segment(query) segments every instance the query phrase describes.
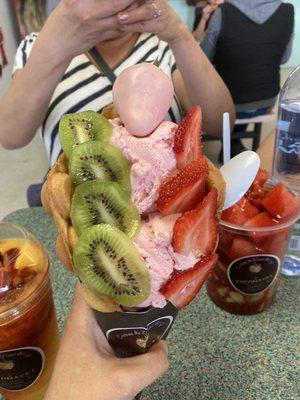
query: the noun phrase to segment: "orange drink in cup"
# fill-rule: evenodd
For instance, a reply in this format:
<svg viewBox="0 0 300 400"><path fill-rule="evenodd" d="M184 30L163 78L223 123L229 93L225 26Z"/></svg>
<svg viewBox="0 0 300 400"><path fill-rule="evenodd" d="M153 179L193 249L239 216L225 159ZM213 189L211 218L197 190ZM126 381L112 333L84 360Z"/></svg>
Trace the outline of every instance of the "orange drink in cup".
<svg viewBox="0 0 300 400"><path fill-rule="evenodd" d="M9 223L0 223L0 393L8 400L39 400L43 398L50 378L59 344L59 337L49 273L50 264L48 255L36 239L23 229Z"/></svg>

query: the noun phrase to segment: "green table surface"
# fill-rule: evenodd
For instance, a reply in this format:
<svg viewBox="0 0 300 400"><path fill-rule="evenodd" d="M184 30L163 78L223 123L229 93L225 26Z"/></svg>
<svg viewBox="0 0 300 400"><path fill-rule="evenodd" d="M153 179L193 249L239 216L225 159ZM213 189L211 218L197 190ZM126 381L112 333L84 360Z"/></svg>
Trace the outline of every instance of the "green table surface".
<svg viewBox="0 0 300 400"><path fill-rule="evenodd" d="M198 297L190 306L180 312L168 338L170 353L170 368L162 378L143 392L141 399L220 400L300 400L300 304L299 299L300 279L283 277L273 306L262 314L250 316L236 316L221 310L209 300L204 288ZM76 278L64 270L55 253L55 244L56 232L53 221L39 208L17 210L4 219L18 224L26 228L36 236L49 252L52 260L52 280L57 313L60 329L63 330L64 324L71 303Z"/></svg>

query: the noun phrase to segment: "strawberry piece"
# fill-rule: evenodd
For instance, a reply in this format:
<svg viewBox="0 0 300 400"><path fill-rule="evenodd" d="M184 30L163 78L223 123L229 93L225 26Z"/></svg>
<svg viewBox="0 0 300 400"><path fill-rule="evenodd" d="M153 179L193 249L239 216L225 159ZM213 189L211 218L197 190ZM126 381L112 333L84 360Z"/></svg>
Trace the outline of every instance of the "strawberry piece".
<svg viewBox="0 0 300 400"><path fill-rule="evenodd" d="M213 269L219 257L215 254L208 256L204 257L199 261L195 265L193 268L183 271L179 271L175 270L168 281L161 290L166 299L170 301L176 308L180 309L188 305L195 297L198 293L200 289L210 273Z"/></svg>
<svg viewBox="0 0 300 400"><path fill-rule="evenodd" d="M273 218L280 219L288 219L297 213L297 203L294 197L284 186L281 182L277 183L270 191L262 200L262 205L266 208Z"/></svg>
<svg viewBox="0 0 300 400"><path fill-rule="evenodd" d="M242 225L249 219L259 214L260 212L258 208L251 204L249 200L245 197L242 197L237 203L222 212L222 220L233 224Z"/></svg>
<svg viewBox="0 0 300 400"><path fill-rule="evenodd" d="M189 164L183 169L177 172L175 176L170 177L159 186L158 197L156 204L157 208L163 215L167 215L186 212L192 209L201 201L205 194L205 181L208 175L208 167L206 158L202 157Z"/></svg>
<svg viewBox="0 0 300 400"><path fill-rule="evenodd" d="M273 219L271 215L266 211L265 211L248 220L245 224L245 226L255 228L266 227L270 227L278 224L280 222L274 219ZM249 233L250 237L257 243L259 243L267 238L270 234L271 233L267 231L265 232L253 231Z"/></svg>
<svg viewBox="0 0 300 400"><path fill-rule="evenodd" d="M218 193L216 188L213 188L197 207L191 211L187 212L177 220L174 226L173 231L172 245L175 252L186 255L192 254L195 257L205 256L211 254L215 249L217 241L217 199Z"/></svg>
<svg viewBox="0 0 300 400"><path fill-rule="evenodd" d="M234 260L243 257L257 254L261 252L252 241L242 236L236 236L234 240L233 241L232 246L228 253L228 257L232 260Z"/></svg>
<svg viewBox="0 0 300 400"><path fill-rule="evenodd" d="M269 172L265 170L261 169L260 168L251 186L251 188L257 186L263 187L266 182L269 178Z"/></svg>
<svg viewBox="0 0 300 400"><path fill-rule="evenodd" d="M175 154L177 163L177 168L182 169L189 163L197 159L202 156L201 136L202 116L201 108L199 106L195 106L187 112L185 116L177 128L174 138L174 143L173 150Z"/></svg>

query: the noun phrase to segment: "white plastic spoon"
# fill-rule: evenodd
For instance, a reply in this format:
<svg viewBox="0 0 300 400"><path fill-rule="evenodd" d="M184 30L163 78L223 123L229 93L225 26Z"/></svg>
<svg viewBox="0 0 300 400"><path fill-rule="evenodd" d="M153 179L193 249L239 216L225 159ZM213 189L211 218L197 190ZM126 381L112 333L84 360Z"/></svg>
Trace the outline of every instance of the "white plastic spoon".
<svg viewBox="0 0 300 400"><path fill-rule="evenodd" d="M247 191L250 187L256 176L260 166L260 159L256 152L250 151L244 151L231 159L230 161L223 165L220 169L220 171L226 183L226 193L224 205L222 211L230 207L241 199L241 198Z"/></svg>
<svg viewBox="0 0 300 400"><path fill-rule="evenodd" d="M230 161L231 155L230 157L231 151L231 142L230 123L230 117L228 112L224 113L223 114L223 164L225 164Z"/></svg>
<svg viewBox="0 0 300 400"><path fill-rule="evenodd" d="M226 183L226 193L224 205L222 210L227 209L240 200L250 187L258 171L260 164L259 156L254 151L244 151L230 160L231 148L230 117L228 113L223 113L223 160L224 164L220 169L221 172Z"/></svg>

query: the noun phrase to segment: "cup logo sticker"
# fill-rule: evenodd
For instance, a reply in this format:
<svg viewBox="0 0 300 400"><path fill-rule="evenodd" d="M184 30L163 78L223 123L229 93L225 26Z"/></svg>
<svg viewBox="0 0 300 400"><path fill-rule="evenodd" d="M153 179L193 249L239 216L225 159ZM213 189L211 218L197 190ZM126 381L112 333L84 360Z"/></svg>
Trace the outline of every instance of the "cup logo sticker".
<svg viewBox="0 0 300 400"><path fill-rule="evenodd" d="M34 347L27 347L15 349L0 352L0 388L3 389L14 392L22 391L33 385L39 378L43 370L45 362L45 357L44 353L40 348Z"/></svg>
<svg viewBox="0 0 300 400"><path fill-rule="evenodd" d="M108 341L118 353L120 355L126 356L129 348L131 349L136 348L138 352L144 353L148 349L159 339L167 332L171 325L173 321L173 316L165 316L152 321L145 327L137 327L121 328L111 329L106 332L106 336Z"/></svg>
<svg viewBox="0 0 300 400"><path fill-rule="evenodd" d="M273 255L265 254L257 255L242 257L234 261L229 265L228 272L228 278L232 286L241 293L251 295L262 293L270 287L274 281L279 271L280 263L279 258Z"/></svg>

